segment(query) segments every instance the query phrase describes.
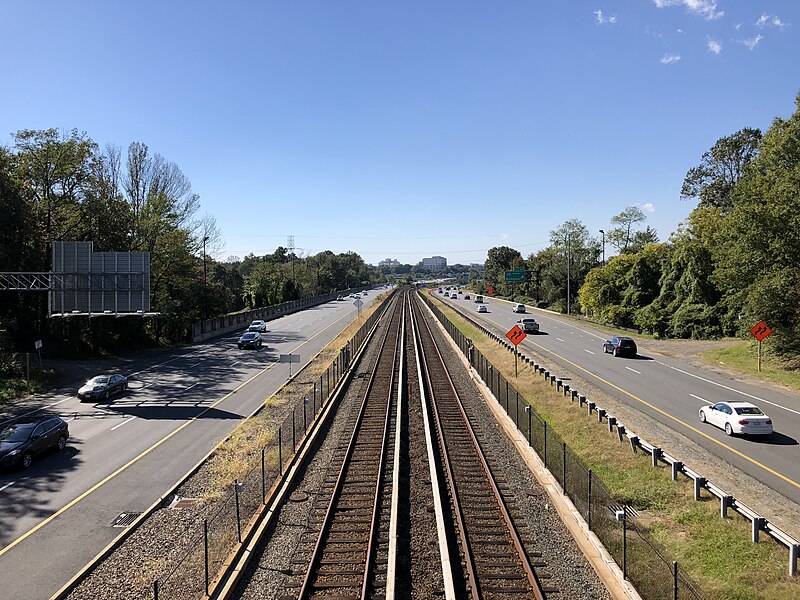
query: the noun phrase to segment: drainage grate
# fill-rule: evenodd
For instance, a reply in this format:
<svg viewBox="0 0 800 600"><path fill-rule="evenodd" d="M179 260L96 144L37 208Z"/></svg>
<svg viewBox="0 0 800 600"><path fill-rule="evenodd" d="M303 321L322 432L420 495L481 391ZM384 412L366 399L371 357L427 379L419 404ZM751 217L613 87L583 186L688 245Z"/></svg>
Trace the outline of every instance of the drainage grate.
<svg viewBox="0 0 800 600"><path fill-rule="evenodd" d="M173 501L169 506L170 509L181 509L192 508L199 504L199 499L193 498L180 498L176 496Z"/></svg>
<svg viewBox="0 0 800 600"><path fill-rule="evenodd" d="M127 527L131 525L142 513L140 512L123 512L112 522L111 527Z"/></svg>

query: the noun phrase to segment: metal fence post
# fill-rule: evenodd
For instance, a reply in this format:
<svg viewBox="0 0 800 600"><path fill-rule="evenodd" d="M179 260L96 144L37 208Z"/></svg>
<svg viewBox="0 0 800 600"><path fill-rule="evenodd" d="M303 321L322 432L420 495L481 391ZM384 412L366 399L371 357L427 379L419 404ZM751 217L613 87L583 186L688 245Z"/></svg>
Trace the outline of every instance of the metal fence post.
<svg viewBox="0 0 800 600"><path fill-rule="evenodd" d="M204 519L204 545L205 579L205 589L206 595L209 595L209 555L208 532L208 523L207 519Z"/></svg>
<svg viewBox="0 0 800 600"><path fill-rule="evenodd" d="M532 415L531 406L526 404L525 408L525 412L527 412L528 416L528 435L527 435L529 447L532 447L531 438L531 429L532 421L531 423Z"/></svg>
<svg viewBox="0 0 800 600"><path fill-rule="evenodd" d="M158 580L154 580L153 582L153 586L154 600L158 600L159 596Z"/></svg>
<svg viewBox="0 0 800 600"><path fill-rule="evenodd" d="M296 449L296 432L295 411L293 408L292 413L292 451L294 452Z"/></svg>
<svg viewBox="0 0 800 600"><path fill-rule="evenodd" d="M307 397L303 396L303 422L304 432L307 432Z"/></svg>
<svg viewBox="0 0 800 600"><path fill-rule="evenodd" d="M262 485L262 502L266 505L266 495L265 472L265 453L266 447L262 447L261 452L261 463Z"/></svg>
<svg viewBox="0 0 800 600"><path fill-rule="evenodd" d="M506 410L508 413L509 399L509 384L507 380L505 383L505 394L506 406ZM517 414L518 412L518 402L517 404Z"/></svg>
<svg viewBox="0 0 800 600"><path fill-rule="evenodd" d="M567 474L566 459L567 455L566 450L566 442L562 442L562 492L566 497L567 493Z"/></svg>
<svg viewBox="0 0 800 600"><path fill-rule="evenodd" d="M678 565L677 561L673 561L673 600L678 600Z"/></svg>
<svg viewBox="0 0 800 600"><path fill-rule="evenodd" d="M282 429L283 428L279 427L278 432L278 439L279 461L279 474L282 475L283 473L282 449Z"/></svg>
<svg viewBox="0 0 800 600"><path fill-rule="evenodd" d="M543 421L544 438L543 453L544 465L546 469L547 467L547 425L546 421Z"/></svg>
<svg viewBox="0 0 800 600"><path fill-rule="evenodd" d="M592 494L592 471L591 467L588 471L588 484L587 497L588 501L587 512L587 525L591 531L591 516Z"/></svg>
<svg viewBox="0 0 800 600"><path fill-rule="evenodd" d="M519 410L519 395L517 392L515 395L515 424L517 428L518 430L519 428L518 416Z"/></svg>
<svg viewBox="0 0 800 600"><path fill-rule="evenodd" d="M235 493L236 516L237 524L237 528L238 540L240 544L242 542L241 531L240 511L239 492L239 482L235 479L234 487Z"/></svg>
<svg viewBox="0 0 800 600"><path fill-rule="evenodd" d="M622 518L623 526L623 576L624 580L627 580L627 505L623 505L623 520Z"/></svg>

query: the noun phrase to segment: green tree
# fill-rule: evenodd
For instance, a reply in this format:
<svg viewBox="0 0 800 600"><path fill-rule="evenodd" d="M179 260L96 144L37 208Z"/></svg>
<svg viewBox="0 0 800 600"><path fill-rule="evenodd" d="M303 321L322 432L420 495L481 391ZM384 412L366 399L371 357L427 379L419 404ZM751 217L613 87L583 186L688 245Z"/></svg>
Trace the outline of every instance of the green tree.
<svg viewBox="0 0 800 600"><path fill-rule="evenodd" d="M732 193L738 182L745 173L747 166L757 155L762 135L760 129L744 128L733 134L719 139L710 150L702 155L701 164L690 169L684 180L681 191L681 199L698 199L699 206L720 208L724 215L732 209Z"/></svg>

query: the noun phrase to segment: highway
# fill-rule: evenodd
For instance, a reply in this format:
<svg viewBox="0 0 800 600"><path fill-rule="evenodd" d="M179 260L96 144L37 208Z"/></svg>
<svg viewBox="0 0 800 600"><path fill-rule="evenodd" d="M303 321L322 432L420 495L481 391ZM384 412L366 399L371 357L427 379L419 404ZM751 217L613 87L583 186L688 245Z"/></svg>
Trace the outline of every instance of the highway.
<svg viewBox="0 0 800 600"><path fill-rule="evenodd" d="M435 292L437 298L458 308L499 335L504 335L522 316L533 316L540 325L540 334L528 334L519 347L521 351L529 351L590 382L608 394L669 426L727 462L795 502L800 502L800 395L771 386L753 385L693 366L685 362L640 348L637 358L617 358L603 352L602 343L610 337L588 325L545 311L527 308L529 315L513 313L513 304L484 296L490 313L478 313L473 300L448 299ZM699 421L698 409L705 404L731 400L748 401L757 405L773 419L775 431L770 437L730 437L722 430ZM690 456L685 461L702 472L702 464L693 464ZM704 473L712 480L714 473Z"/></svg>
<svg viewBox="0 0 800 600"><path fill-rule="evenodd" d="M0 597L19 599L49 598L122 531L110 525L122 512L141 512L158 499L248 415L252 413L288 379L289 364L277 362L280 354L300 354L301 363L292 365L293 374L358 316L352 300L331 302L268 322L264 348L256 350L237 350L238 331L198 345L158 354L158 360L137 362L126 374L130 377L128 391L106 403L79 403L74 391L61 395L46 394L16 405L13 413L0 416L0 427L14 417L44 409L69 421L70 439L64 452L42 456L25 472L0 472ZM377 298L377 290L362 298L366 309Z"/></svg>

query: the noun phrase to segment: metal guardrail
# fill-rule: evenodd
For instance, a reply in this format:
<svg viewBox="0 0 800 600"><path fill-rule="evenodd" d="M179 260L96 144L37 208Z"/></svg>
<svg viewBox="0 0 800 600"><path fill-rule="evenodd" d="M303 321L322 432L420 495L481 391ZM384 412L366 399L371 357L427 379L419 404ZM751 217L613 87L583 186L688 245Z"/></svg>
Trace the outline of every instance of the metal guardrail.
<svg viewBox="0 0 800 600"><path fill-rule="evenodd" d="M589 416L596 412L599 424L605 419L610 432L616 429L619 440L627 439L633 452L641 450L652 456L653 467L658 466L659 461L671 466L672 480L677 480L679 472L694 482L694 497L697 501L701 500L701 491L705 490L720 500L720 516L726 519L729 508L751 522L751 539L753 543L758 543L760 532L764 532L788 549L788 574L795 577L798 572L798 558L800 558L800 542L746 505L696 471L688 467L681 461L641 438L632 431L628 430L617 418L554 375L548 370L523 353L518 351L518 357L527 364L532 366L535 372L540 374L572 401L577 400L582 407L585 403ZM513 352L514 346L467 315L457 311L467 321L497 343Z"/></svg>

